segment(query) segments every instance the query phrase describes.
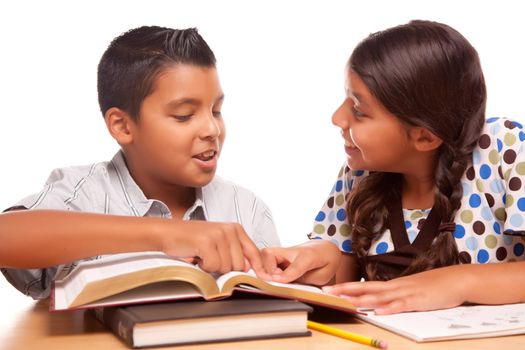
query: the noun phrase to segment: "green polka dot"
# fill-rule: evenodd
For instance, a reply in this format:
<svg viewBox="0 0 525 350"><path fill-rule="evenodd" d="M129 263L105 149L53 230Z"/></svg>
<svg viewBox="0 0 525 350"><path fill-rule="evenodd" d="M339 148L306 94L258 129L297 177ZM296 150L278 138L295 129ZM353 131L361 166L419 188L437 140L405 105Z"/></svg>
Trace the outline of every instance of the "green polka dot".
<svg viewBox="0 0 525 350"><path fill-rule="evenodd" d="M496 208L495 214L496 218L500 221L505 221L506 219L506 212L504 208L498 208L497 210Z"/></svg>
<svg viewBox="0 0 525 350"><path fill-rule="evenodd" d="M465 210L461 212L460 217L463 223L468 223L472 222L473 218L473 214L471 210Z"/></svg>
<svg viewBox="0 0 525 350"><path fill-rule="evenodd" d="M325 232L325 228L324 225L318 224L314 227L313 231L318 234L323 234Z"/></svg>
<svg viewBox="0 0 525 350"><path fill-rule="evenodd" d="M499 163L500 161L500 157L498 152L496 151L498 150L491 150L489 153L488 157L490 162L495 165Z"/></svg>
<svg viewBox="0 0 525 350"><path fill-rule="evenodd" d="M341 193L340 195L336 196L335 203L339 206L341 206L344 202L344 197Z"/></svg>
<svg viewBox="0 0 525 350"><path fill-rule="evenodd" d="M511 173L512 169L508 169L504 174L504 178L507 182L508 181L511 175Z"/></svg>
<svg viewBox="0 0 525 350"><path fill-rule="evenodd" d="M515 165L516 172L520 175L525 175L525 162L520 162Z"/></svg>
<svg viewBox="0 0 525 350"><path fill-rule="evenodd" d="M421 211L415 211L410 215L410 219L413 220L423 217L423 215Z"/></svg>
<svg viewBox="0 0 525 350"><path fill-rule="evenodd" d="M511 133L507 133L504 138L504 141L505 145L510 146L512 146L516 141L516 137L515 135Z"/></svg>
<svg viewBox="0 0 525 350"><path fill-rule="evenodd" d="M486 247L491 249L495 248L497 244L497 240L496 236L491 234L492 235L488 235L485 239L485 243Z"/></svg>
<svg viewBox="0 0 525 350"><path fill-rule="evenodd" d="M346 237L350 235L351 230L349 225L347 224L342 224L339 229L339 233L343 236Z"/></svg>
<svg viewBox="0 0 525 350"><path fill-rule="evenodd" d="M508 208L514 204L514 199L512 195L508 194L506 196L506 205L505 203L506 208Z"/></svg>
<svg viewBox="0 0 525 350"><path fill-rule="evenodd" d="M477 179L476 182L476 186L478 190L478 191L483 193L485 192L484 187L483 181L481 179Z"/></svg>

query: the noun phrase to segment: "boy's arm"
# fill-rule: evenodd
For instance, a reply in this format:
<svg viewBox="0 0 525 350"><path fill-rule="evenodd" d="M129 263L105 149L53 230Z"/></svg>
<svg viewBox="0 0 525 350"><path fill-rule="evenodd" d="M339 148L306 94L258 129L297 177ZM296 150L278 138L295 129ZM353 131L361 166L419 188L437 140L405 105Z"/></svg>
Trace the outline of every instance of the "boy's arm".
<svg viewBox="0 0 525 350"><path fill-rule="evenodd" d="M223 273L232 270L245 270L244 258L248 259L252 267L260 272L262 265L258 250L239 224L219 223L200 221L184 221L153 218L118 216L51 210L22 210L0 214L0 266L19 268L39 268L51 266L97 255L139 251L162 251L170 255L184 258L199 257L201 268L207 271Z"/></svg>

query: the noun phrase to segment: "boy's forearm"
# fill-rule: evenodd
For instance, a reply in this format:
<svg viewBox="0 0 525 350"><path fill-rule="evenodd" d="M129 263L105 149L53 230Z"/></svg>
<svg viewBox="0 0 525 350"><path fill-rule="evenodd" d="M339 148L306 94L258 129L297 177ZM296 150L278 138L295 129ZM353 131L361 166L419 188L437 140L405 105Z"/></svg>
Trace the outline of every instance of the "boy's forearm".
<svg viewBox="0 0 525 350"><path fill-rule="evenodd" d="M51 266L97 255L135 251L160 250L162 246L160 231L164 230L168 221L164 219L120 216L46 210L6 212L0 216L0 267L33 268Z"/></svg>

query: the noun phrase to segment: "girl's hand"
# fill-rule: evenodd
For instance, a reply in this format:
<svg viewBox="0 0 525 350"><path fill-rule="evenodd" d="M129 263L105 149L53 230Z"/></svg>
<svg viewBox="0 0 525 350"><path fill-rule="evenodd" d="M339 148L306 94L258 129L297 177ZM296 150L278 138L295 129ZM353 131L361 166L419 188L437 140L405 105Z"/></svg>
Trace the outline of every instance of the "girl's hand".
<svg viewBox="0 0 525 350"><path fill-rule="evenodd" d="M310 284L323 285L331 281L338 269L341 258L341 254L337 246L330 242L326 241L317 240L305 243L301 245L287 248L266 248L262 250L262 258L264 268L272 280L277 282L286 283L293 281Z"/></svg>
<svg viewBox="0 0 525 350"><path fill-rule="evenodd" d="M467 300L466 293L469 287L468 278L468 271L460 266L453 266L440 268L390 280L391 281L350 282L324 287L324 291L347 299L357 307L374 308L376 314L388 314L412 311L423 311L450 308L460 305Z"/></svg>

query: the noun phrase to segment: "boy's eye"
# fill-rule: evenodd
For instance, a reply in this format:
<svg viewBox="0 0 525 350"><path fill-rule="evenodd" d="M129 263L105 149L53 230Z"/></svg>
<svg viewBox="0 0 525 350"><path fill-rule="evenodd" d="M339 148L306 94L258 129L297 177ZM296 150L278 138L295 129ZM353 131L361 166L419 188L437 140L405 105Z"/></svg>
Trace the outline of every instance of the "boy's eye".
<svg viewBox="0 0 525 350"><path fill-rule="evenodd" d="M182 122L188 121L192 116L193 115L173 115L171 116L177 120L177 121Z"/></svg>

